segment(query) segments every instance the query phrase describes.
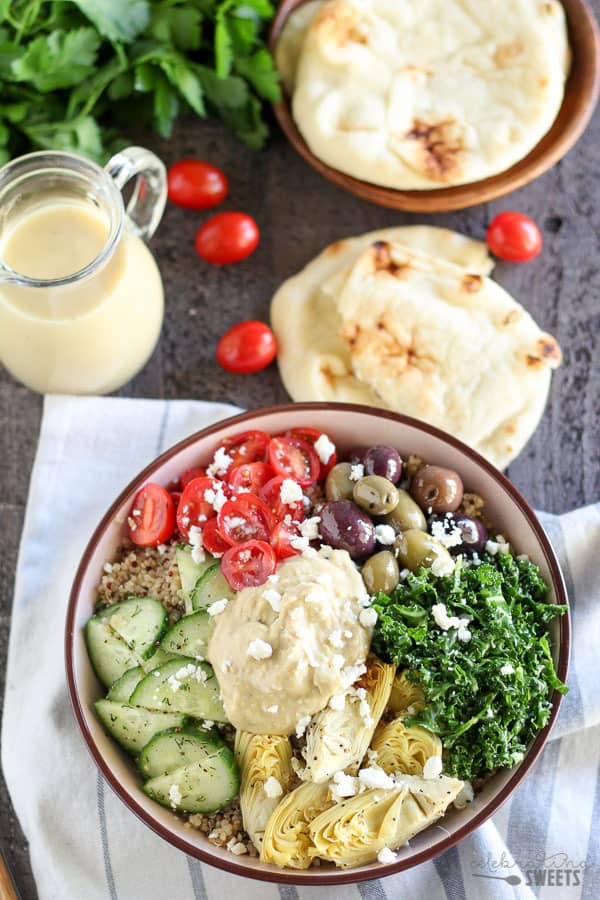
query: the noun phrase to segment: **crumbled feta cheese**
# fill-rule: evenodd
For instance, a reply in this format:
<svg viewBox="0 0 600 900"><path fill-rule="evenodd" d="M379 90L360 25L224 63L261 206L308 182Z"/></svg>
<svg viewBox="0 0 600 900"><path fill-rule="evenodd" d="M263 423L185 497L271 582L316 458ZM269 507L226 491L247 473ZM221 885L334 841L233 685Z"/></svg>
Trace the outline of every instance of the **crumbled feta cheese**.
<svg viewBox="0 0 600 900"><path fill-rule="evenodd" d="M468 643L471 639L472 635L471 631L467 628L463 626L458 628L457 635L458 640L463 643Z"/></svg>
<svg viewBox="0 0 600 900"><path fill-rule="evenodd" d="M254 639L248 644L247 651L247 655L257 660L260 660L268 658L272 656L272 646L267 642L260 639Z"/></svg>
<svg viewBox="0 0 600 900"><path fill-rule="evenodd" d="M391 525L384 524L380 524L375 526L375 535L377 542L385 546L393 545L396 538L396 533L394 529Z"/></svg>
<svg viewBox="0 0 600 900"><path fill-rule="evenodd" d="M227 845L230 852L236 855L240 856L248 853L246 845L241 841L237 841L231 846Z"/></svg>
<svg viewBox="0 0 600 900"><path fill-rule="evenodd" d="M226 452L224 448L220 447L214 454L213 461L207 468L206 473L208 477L212 477L216 475L224 475L227 471L233 462L233 458Z"/></svg>
<svg viewBox="0 0 600 900"><path fill-rule="evenodd" d="M322 464L326 465L336 451L336 447L326 434L321 434L319 438L314 442L313 448L317 454Z"/></svg>
<svg viewBox="0 0 600 900"><path fill-rule="evenodd" d="M363 664L356 664L358 665L344 667L341 673L342 686L346 688L350 687L366 670L366 666Z"/></svg>
<svg viewBox="0 0 600 900"><path fill-rule="evenodd" d="M437 577L441 577L450 575L454 572L455 566L455 561L450 558L436 557L431 566L432 573Z"/></svg>
<svg viewBox="0 0 600 900"><path fill-rule="evenodd" d="M270 776L265 782L263 787L266 794L268 798L272 799L281 796L283 793L283 789L280 783L274 776Z"/></svg>
<svg viewBox="0 0 600 900"><path fill-rule="evenodd" d="M350 480L354 481L358 481L364 477L364 466L361 464L351 464L350 472L348 476Z"/></svg>
<svg viewBox="0 0 600 900"><path fill-rule="evenodd" d="M340 669L344 666L345 658L340 654L334 654L331 659L331 665L333 669Z"/></svg>
<svg viewBox="0 0 600 900"><path fill-rule="evenodd" d="M442 630L447 631L452 628L461 629L465 629L471 620L467 618L460 618L456 616L448 616L446 605L442 603L432 605L431 612L436 623Z"/></svg>
<svg viewBox="0 0 600 900"><path fill-rule="evenodd" d="M336 803L346 797L350 797L356 795L359 789L359 784L358 779L352 776L348 775L342 771L336 772L330 785L330 790L332 798Z"/></svg>
<svg viewBox="0 0 600 900"><path fill-rule="evenodd" d="M210 731L214 726L214 722L215 721L206 719L202 721L201 726L203 730Z"/></svg>
<svg viewBox="0 0 600 900"><path fill-rule="evenodd" d="M353 634L351 630L346 630L343 632L343 636L348 640L352 638Z"/></svg>
<svg viewBox="0 0 600 900"><path fill-rule="evenodd" d="M528 554L519 554L521 555L517 555L516 559L519 561L530 561L530 558Z"/></svg>
<svg viewBox="0 0 600 900"><path fill-rule="evenodd" d="M392 850L388 847L384 847L378 852L377 857L378 862L384 864L388 864L396 861L396 856Z"/></svg>
<svg viewBox="0 0 600 900"><path fill-rule="evenodd" d="M263 594L264 599L269 603L271 607L274 612L279 612L281 609L281 595L276 589L270 588L265 590Z"/></svg>
<svg viewBox="0 0 600 900"><path fill-rule="evenodd" d="M156 549L161 557L168 550L167 545L163 544L158 544L160 545L157 545Z"/></svg>
<svg viewBox="0 0 600 900"><path fill-rule="evenodd" d="M225 674L229 673L232 669L232 664L230 660L224 660L221 664L221 671Z"/></svg>
<svg viewBox="0 0 600 900"><path fill-rule="evenodd" d="M106 562L103 567L103 571L106 573L111 573L113 569L113 565L108 562Z"/></svg>
<svg viewBox="0 0 600 900"><path fill-rule="evenodd" d="M276 714L278 711L278 704L275 704L271 706L266 708L266 712L273 714Z"/></svg>
<svg viewBox="0 0 600 900"><path fill-rule="evenodd" d="M169 798L171 805L174 809L182 802L182 796L178 784L172 784L169 789Z"/></svg>
<svg viewBox="0 0 600 900"><path fill-rule="evenodd" d="M296 724L296 729L295 733L297 738L301 738L304 734L311 720L311 715L305 715L298 720Z"/></svg>
<svg viewBox="0 0 600 900"><path fill-rule="evenodd" d="M366 608L362 609L359 615L359 621L362 626L366 628L371 628L376 624L378 616L376 610L371 607Z"/></svg>
<svg viewBox="0 0 600 900"><path fill-rule="evenodd" d="M461 810L474 800L474 791L471 782L465 781L461 790L454 801L454 807Z"/></svg>
<svg viewBox="0 0 600 900"><path fill-rule="evenodd" d="M331 632L328 636L327 640L330 645L337 649L342 649L344 641L343 643L342 633L341 629L336 629Z"/></svg>
<svg viewBox="0 0 600 900"><path fill-rule="evenodd" d="M212 506L216 498L216 494L214 489L209 488L204 491L204 500Z"/></svg>
<svg viewBox="0 0 600 900"><path fill-rule="evenodd" d="M513 666L510 664L504 664L500 669L500 673L503 675L509 675L514 674L515 671Z"/></svg>
<svg viewBox="0 0 600 900"><path fill-rule="evenodd" d="M267 579L267 581L271 583L272 584L276 584L279 580L279 575L278 573L274 573L270 575L269 575Z"/></svg>
<svg viewBox="0 0 600 900"><path fill-rule="evenodd" d="M329 701L329 707L334 710L339 711L344 710L345 702L345 694L338 694L331 697Z"/></svg>
<svg viewBox="0 0 600 900"><path fill-rule="evenodd" d="M215 601L207 607L207 613L211 616L215 616L221 614L225 609L229 602L228 598L222 598Z"/></svg>
<svg viewBox="0 0 600 900"><path fill-rule="evenodd" d="M297 550L302 553L310 549L309 541L306 537L299 535L301 536L296 536L290 539L290 543L291 547Z"/></svg>
<svg viewBox="0 0 600 900"><path fill-rule="evenodd" d="M492 709L490 708L488 708L486 713L486 717L492 719L490 718L494 718L494 713Z"/></svg>
<svg viewBox="0 0 600 900"><path fill-rule="evenodd" d="M376 788L385 789L393 788L395 785L394 779L387 774L384 770L377 766L370 766L370 767L359 770L358 777L361 786L367 790Z"/></svg>
<svg viewBox="0 0 600 900"><path fill-rule="evenodd" d="M308 540L315 540L319 538L319 533L318 524L322 519L318 516L314 516L305 520L299 524L299 530L302 536Z"/></svg>
<svg viewBox="0 0 600 900"><path fill-rule="evenodd" d="M206 555L202 543L202 530L198 525L193 525L189 528L188 537L188 541L192 549L191 553L192 559L196 564L198 564L204 561Z"/></svg>
<svg viewBox="0 0 600 900"><path fill-rule="evenodd" d="M447 548L458 546L463 543L463 538L461 530L458 526L454 526L451 530L447 531L444 522L439 520L431 523L430 530L432 536Z"/></svg>
<svg viewBox="0 0 600 900"><path fill-rule="evenodd" d="M503 535L497 535L495 540L488 540L485 549L491 555L495 555L499 553L510 553L511 548L509 543L505 539Z"/></svg>
<svg viewBox="0 0 600 900"><path fill-rule="evenodd" d="M137 524L135 521L132 517L128 517L127 522L130 529L130 530L135 531L137 528Z"/></svg>
<svg viewBox="0 0 600 900"><path fill-rule="evenodd" d="M427 759L423 768L423 778L428 779L437 778L442 772L442 759L438 756L432 756Z"/></svg>
<svg viewBox="0 0 600 900"><path fill-rule="evenodd" d="M369 728L375 723L371 715L371 708L368 699L364 698L360 700L359 709L359 713L363 721L365 728Z"/></svg>
<svg viewBox="0 0 600 900"><path fill-rule="evenodd" d="M305 770L305 766L301 763L299 759L294 756L292 756L290 763L291 767L295 774L301 777Z"/></svg>
<svg viewBox="0 0 600 900"><path fill-rule="evenodd" d="M407 568L403 568L399 573L399 579L404 582L410 573L410 570Z"/></svg>
<svg viewBox="0 0 600 900"><path fill-rule="evenodd" d="M282 483L280 489L280 499L283 504L291 505L303 500L303 494L301 486L295 481L289 478L285 478Z"/></svg>

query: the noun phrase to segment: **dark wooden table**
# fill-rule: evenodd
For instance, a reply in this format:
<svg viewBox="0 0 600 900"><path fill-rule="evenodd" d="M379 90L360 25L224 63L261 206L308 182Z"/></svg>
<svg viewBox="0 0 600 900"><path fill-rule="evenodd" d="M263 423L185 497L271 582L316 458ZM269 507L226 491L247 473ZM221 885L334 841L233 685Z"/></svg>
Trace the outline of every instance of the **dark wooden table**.
<svg viewBox="0 0 600 900"><path fill-rule="evenodd" d="M380 227L421 221L451 227L480 239L494 213L515 208L532 216L544 230L544 253L530 265L499 265L494 276L521 301L541 325L559 339L564 352L564 364L555 377L546 414L536 434L508 473L535 507L558 513L600 499L600 151L600 117L598 113L580 143L561 163L534 184L498 202L460 213L431 217L403 215L372 206L339 191L306 166L273 126L274 135L267 151L255 155L238 143L217 123L190 122L181 124L169 142L144 135L136 136L169 163L187 155L201 157L221 165L230 177L230 195L223 208L244 210L256 217L263 235L258 251L238 266L215 269L201 262L194 253L193 238L202 216L169 206L153 244L166 287L166 319L160 343L147 368L119 393L126 396L208 399L255 407L287 400L275 367L252 376L237 377L222 371L214 362L215 343L224 330L242 318L268 319L269 299L282 280L297 271L328 242ZM17 550L42 410L42 398L17 384L0 369L0 693L2 697ZM14 815L4 783L0 784L0 839L25 900L36 897L25 840ZM600 13L600 0L592 0L596 13Z"/></svg>

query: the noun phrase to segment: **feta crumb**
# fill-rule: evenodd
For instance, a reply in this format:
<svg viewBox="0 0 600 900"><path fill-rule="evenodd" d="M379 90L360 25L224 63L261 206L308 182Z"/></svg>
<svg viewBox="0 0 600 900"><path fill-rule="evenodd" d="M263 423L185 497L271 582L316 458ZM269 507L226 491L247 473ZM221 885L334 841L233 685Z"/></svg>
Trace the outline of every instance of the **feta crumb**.
<svg viewBox="0 0 600 900"><path fill-rule="evenodd" d="M254 639L248 644L247 651L247 655L257 660L260 660L268 658L272 656L272 646L267 642L260 639Z"/></svg>
<svg viewBox="0 0 600 900"><path fill-rule="evenodd" d="M455 561L450 558L436 557L431 566L431 571L435 576L439 577L451 575L454 571L455 567Z"/></svg>
<svg viewBox="0 0 600 900"><path fill-rule="evenodd" d="M345 660L344 656L340 654L334 654L331 659L331 665L334 670L339 670L343 667Z"/></svg>
<svg viewBox="0 0 600 900"><path fill-rule="evenodd" d="M301 486L295 481L289 478L285 478L282 483L280 489L280 499L283 504L291 505L303 500L303 494Z"/></svg>
<svg viewBox="0 0 600 900"><path fill-rule="evenodd" d="M267 581L271 583L272 584L276 584L279 580L279 575L278 573L274 573L270 575L269 575L267 579Z"/></svg>
<svg viewBox="0 0 600 900"><path fill-rule="evenodd" d="M465 781L461 790L455 799L453 804L455 808L462 809L474 800L474 791L471 782Z"/></svg>
<svg viewBox="0 0 600 900"><path fill-rule="evenodd" d="M450 531L447 531L443 521L438 520L431 523L430 529L431 535L441 543L444 547L449 548L462 544L463 540L462 531L458 526L454 526Z"/></svg>
<svg viewBox="0 0 600 900"><path fill-rule="evenodd" d="M530 561L530 558L528 554L519 554L521 555L517 555L516 559L519 561Z"/></svg>
<svg viewBox="0 0 600 900"><path fill-rule="evenodd" d="M202 543L202 530L198 525L193 525L189 528L188 537L188 541L192 549L191 553L192 559L196 564L198 564L204 561L206 556Z"/></svg>
<svg viewBox="0 0 600 900"><path fill-rule="evenodd" d="M311 717L310 715L305 715L298 720L296 724L296 737L301 738L304 734L307 728L310 723Z"/></svg>
<svg viewBox="0 0 600 900"><path fill-rule="evenodd" d="M336 451L336 447L326 434L321 434L319 438L314 442L313 448L317 454L322 464L326 465Z"/></svg>
<svg viewBox="0 0 600 900"><path fill-rule="evenodd" d="M465 643L470 642L472 635L471 631L467 628L463 626L460 626L457 632L457 637L460 642Z"/></svg>
<svg viewBox="0 0 600 900"><path fill-rule="evenodd" d="M341 673L342 686L346 688L350 687L366 671L366 666L363 664L356 664L358 665L344 667Z"/></svg>
<svg viewBox="0 0 600 900"><path fill-rule="evenodd" d="M221 671L225 674L229 673L232 669L232 664L230 660L224 660L221 664Z"/></svg>
<svg viewBox="0 0 600 900"><path fill-rule="evenodd" d="M106 573L111 573L113 569L113 565L108 562L106 562L103 567L103 571Z"/></svg>
<svg viewBox="0 0 600 900"><path fill-rule="evenodd" d="M156 549L161 557L168 550L167 545L163 544L158 544L160 545L157 545Z"/></svg>
<svg viewBox="0 0 600 900"><path fill-rule="evenodd" d="M500 673L503 675L509 675L514 674L515 671L513 666L510 664L504 664L500 669Z"/></svg>
<svg viewBox="0 0 600 900"><path fill-rule="evenodd" d="M171 805L174 809L182 802L182 796L178 784L172 784L169 789L169 798Z"/></svg>
<svg viewBox="0 0 600 900"><path fill-rule="evenodd" d="M214 722L215 721L206 719L202 721L201 726L203 730L210 731L214 726Z"/></svg>
<svg viewBox="0 0 600 900"><path fill-rule="evenodd" d="M212 477L216 475L224 475L227 471L233 462L233 458L228 454L223 447L219 447L215 453L213 458L213 462L207 467L206 473L208 477Z"/></svg>
<svg viewBox="0 0 600 900"><path fill-rule="evenodd" d="M248 851L246 846L243 842L239 841L239 842L234 843L230 848L228 844L228 848L232 854L239 856L246 854Z"/></svg>
<svg viewBox="0 0 600 900"><path fill-rule="evenodd" d="M423 768L423 778L428 779L437 778L442 772L442 759L438 756L432 756L427 759Z"/></svg>
<svg viewBox="0 0 600 900"><path fill-rule="evenodd" d="M350 472L348 476L350 480L354 481L358 481L364 477L364 466L361 464L351 464Z"/></svg>
<svg viewBox="0 0 600 900"><path fill-rule="evenodd" d="M497 535L495 540L488 540L485 549L489 554L494 556L500 553L507 554L505 553L510 553L511 548L509 543L505 539L503 535Z"/></svg>
<svg viewBox="0 0 600 900"><path fill-rule="evenodd" d="M401 570L399 574L399 579L404 582L410 573L410 570L407 568L405 568Z"/></svg>
<svg viewBox="0 0 600 900"><path fill-rule="evenodd" d="M264 599L269 603L271 607L274 612L279 612L281 609L281 595L276 589L270 588L265 590L263 594Z"/></svg>
<svg viewBox="0 0 600 900"><path fill-rule="evenodd" d="M387 789L395 787L394 779L389 776L384 770L377 766L370 766L370 767L359 770L358 777L361 786L367 790L376 788Z"/></svg>
<svg viewBox="0 0 600 900"><path fill-rule="evenodd" d="M341 629L336 629L330 633L327 639L329 644L335 648L339 649L343 648L344 641L343 643L342 633Z"/></svg>
<svg viewBox="0 0 600 900"><path fill-rule="evenodd" d="M263 787L266 794L268 798L272 799L281 796L283 793L283 789L280 783L274 776L270 776L265 782Z"/></svg>
<svg viewBox="0 0 600 900"><path fill-rule="evenodd" d="M291 767L295 774L301 778L305 770L305 767L296 756L292 756L290 763Z"/></svg>
<svg viewBox="0 0 600 900"><path fill-rule="evenodd" d="M215 616L221 614L225 609L229 602L228 598L222 598L215 601L207 607L207 613L211 616Z"/></svg>
<svg viewBox="0 0 600 900"><path fill-rule="evenodd" d="M393 545L396 538L396 533L394 529L391 525L384 524L380 524L375 526L375 535L377 542L385 546Z"/></svg>
<svg viewBox="0 0 600 900"><path fill-rule="evenodd" d="M438 627L445 631L455 628L460 630L466 628L470 621L468 618L460 618L456 616L448 616L446 605L442 602L431 606L431 612Z"/></svg>
<svg viewBox="0 0 600 900"><path fill-rule="evenodd" d="M366 608L362 609L359 615L359 621L362 626L366 628L371 628L376 624L378 616L376 610L371 607Z"/></svg>
<svg viewBox="0 0 600 900"><path fill-rule="evenodd" d="M315 540L319 538L319 533L318 524L322 519L318 516L314 516L305 520L299 524L299 530L302 536L308 540Z"/></svg>
<svg viewBox="0 0 600 900"><path fill-rule="evenodd" d="M302 553L303 552L310 549L310 547L308 539L302 536L297 536L290 539L290 543L291 547L297 550Z"/></svg>
<svg viewBox="0 0 600 900"><path fill-rule="evenodd" d="M352 776L348 775L342 771L336 772L330 785L330 790L332 798L335 802L339 802L342 798L354 796L358 793L359 785L358 779Z"/></svg>
<svg viewBox="0 0 600 900"><path fill-rule="evenodd" d="M278 711L278 704L275 704L271 706L266 708L266 712L273 714L276 714Z"/></svg>
<svg viewBox="0 0 600 900"><path fill-rule="evenodd" d="M387 864L396 861L396 855L389 847L384 847L378 852L377 857L378 862L383 864Z"/></svg>
<svg viewBox="0 0 600 900"><path fill-rule="evenodd" d="M345 694L338 694L331 697L328 704L330 708L337 711L341 711L345 706Z"/></svg>

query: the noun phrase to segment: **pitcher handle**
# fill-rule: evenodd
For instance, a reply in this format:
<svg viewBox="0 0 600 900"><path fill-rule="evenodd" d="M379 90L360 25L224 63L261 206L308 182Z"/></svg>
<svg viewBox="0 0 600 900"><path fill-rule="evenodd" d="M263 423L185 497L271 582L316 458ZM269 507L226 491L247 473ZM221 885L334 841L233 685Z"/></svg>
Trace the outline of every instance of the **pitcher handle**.
<svg viewBox="0 0 600 900"><path fill-rule="evenodd" d="M118 189L122 190L129 180L135 176L135 184L133 192L126 209L126 215L132 232L146 241L152 237L163 215L167 197L167 181L165 165L153 152L141 147L133 146L125 149L113 156L105 166L105 170L113 180Z"/></svg>

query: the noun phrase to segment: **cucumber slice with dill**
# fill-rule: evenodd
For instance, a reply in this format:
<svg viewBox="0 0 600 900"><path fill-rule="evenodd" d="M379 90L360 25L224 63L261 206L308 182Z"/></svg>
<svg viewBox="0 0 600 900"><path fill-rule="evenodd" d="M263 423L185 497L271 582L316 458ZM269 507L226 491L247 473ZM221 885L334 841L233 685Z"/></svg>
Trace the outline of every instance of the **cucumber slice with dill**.
<svg viewBox="0 0 600 900"><path fill-rule="evenodd" d="M164 607L159 601L149 597L138 598L132 597L101 610L96 613L97 618L104 622L140 659L147 659L154 653L157 645L167 629L168 621L168 616Z"/></svg>
<svg viewBox="0 0 600 900"><path fill-rule="evenodd" d="M187 719L184 714L152 711L105 699L97 701L94 705L98 717L109 734L126 750L132 754L137 755L156 734L166 729L182 727Z"/></svg>
<svg viewBox="0 0 600 900"><path fill-rule="evenodd" d="M179 768L207 758L215 754L226 745L215 729L204 731L190 726L177 730L172 730L160 733L153 737L140 753L138 764L141 774L145 779L167 774Z"/></svg>
<svg viewBox="0 0 600 900"><path fill-rule="evenodd" d="M107 695L107 700L123 703L127 703L135 688L145 675L143 668L140 665L128 670L112 684Z"/></svg>
<svg viewBox="0 0 600 900"><path fill-rule="evenodd" d="M206 608L214 602L223 598L230 600L235 599L235 593L229 585L222 573L220 563L216 563L207 570L196 585L191 596L191 605L194 610Z"/></svg>
<svg viewBox="0 0 600 900"><path fill-rule="evenodd" d="M127 671L139 665L140 661L139 656L129 648L125 642L102 620L95 616L87 622L85 629L85 637L89 656L95 673L104 686L108 688L122 676Z"/></svg>
<svg viewBox="0 0 600 900"><path fill-rule="evenodd" d="M205 610L201 609L180 619L167 633L163 638L159 649L166 653L189 657L196 659L205 659L207 655L208 644L214 625L213 619Z"/></svg>
<svg viewBox="0 0 600 900"><path fill-rule="evenodd" d="M221 722L227 722L220 696L219 686L213 670L209 664L186 657L181 657L167 662L150 672L136 687L130 699L130 704L161 711L180 712L198 719L205 719Z"/></svg>

